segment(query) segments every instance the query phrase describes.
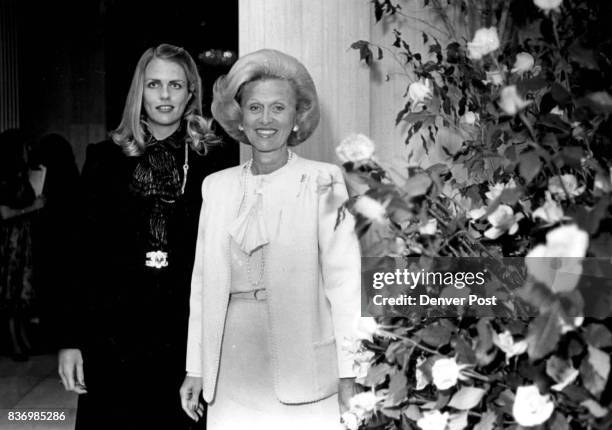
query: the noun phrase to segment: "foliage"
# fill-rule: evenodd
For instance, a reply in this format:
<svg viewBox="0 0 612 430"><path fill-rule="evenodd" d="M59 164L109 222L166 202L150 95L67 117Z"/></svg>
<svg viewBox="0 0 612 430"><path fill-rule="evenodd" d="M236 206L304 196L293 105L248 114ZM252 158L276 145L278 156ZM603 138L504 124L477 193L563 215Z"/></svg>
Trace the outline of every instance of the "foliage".
<svg viewBox="0 0 612 430"><path fill-rule="evenodd" d="M372 156L346 155L355 137L348 137L341 152L350 187L357 193L346 206L358 216L358 230L368 244L365 254L387 258L484 257L499 259L511 256L527 257L527 276L507 300L517 304L505 318L462 314L447 319L430 316L382 318L360 345L353 346L357 359L360 383L380 399L369 409L356 415L364 428L480 429L536 427L555 429L573 428L608 428L612 427L610 372L612 289L610 285L612 161L612 30L604 17L612 15L612 2L593 0L422 0L409 2L430 9L433 18L421 35L428 52L416 53L405 38L406 28L394 28L389 47L361 40L352 45L370 67L389 56L402 65L408 80L405 105L397 115L396 124L406 126L406 145L441 149L446 158L431 167L407 166L399 179ZM400 2L372 0L376 20L391 25L405 15ZM445 146L442 130L461 140L457 147ZM561 283L550 268L551 258L564 275ZM534 309L535 318L524 318L520 307ZM428 30L436 25L443 28L435 34Z"/></svg>

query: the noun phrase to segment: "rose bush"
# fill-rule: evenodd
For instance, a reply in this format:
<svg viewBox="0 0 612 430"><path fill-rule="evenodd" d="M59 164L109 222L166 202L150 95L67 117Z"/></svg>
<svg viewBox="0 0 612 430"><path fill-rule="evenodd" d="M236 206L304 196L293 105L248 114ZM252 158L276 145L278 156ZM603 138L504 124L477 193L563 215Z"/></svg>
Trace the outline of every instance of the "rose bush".
<svg viewBox="0 0 612 430"><path fill-rule="evenodd" d="M365 256L376 257L374 267L407 267L416 270L435 269L443 257L487 259L491 267L483 293L503 298L500 304L481 311L467 306L453 307L453 314L430 308L397 312L393 308L370 322L355 354L360 383L377 399L367 414L355 411L362 429L523 429L612 429L611 351L612 253L612 30L603 17L612 15L612 3L593 0L453 0L447 1L423 0L417 4L431 9L432 16L421 36L428 52L415 53L403 27L420 21L405 14L407 1L372 0L376 18L391 30L388 49L362 40L352 45L370 66L390 54L403 62L406 104L394 118L404 131L409 156L404 171L397 173L375 158L354 160L342 158L349 183L359 184L344 208L357 214L357 230L363 237ZM457 288L427 285L427 293L451 299L474 293L473 288ZM414 156L416 145L443 154L442 159L423 167ZM453 146L440 137L442 129L461 143ZM510 257L519 259L520 265L510 264ZM438 34L432 34L433 27L442 27Z"/></svg>

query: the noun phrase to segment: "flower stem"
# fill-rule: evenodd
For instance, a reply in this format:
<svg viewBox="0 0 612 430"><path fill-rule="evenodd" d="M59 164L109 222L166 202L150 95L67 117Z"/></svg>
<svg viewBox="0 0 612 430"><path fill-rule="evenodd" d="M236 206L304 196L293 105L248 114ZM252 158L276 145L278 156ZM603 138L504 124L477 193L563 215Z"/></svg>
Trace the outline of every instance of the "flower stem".
<svg viewBox="0 0 612 430"><path fill-rule="evenodd" d="M422 345L418 342L410 338L405 336L399 335L395 333L387 331L388 330L379 329L378 332L380 335L398 339L406 340L407 341L416 347L420 348L421 349L434 355L438 355L439 353L435 350L429 348Z"/></svg>

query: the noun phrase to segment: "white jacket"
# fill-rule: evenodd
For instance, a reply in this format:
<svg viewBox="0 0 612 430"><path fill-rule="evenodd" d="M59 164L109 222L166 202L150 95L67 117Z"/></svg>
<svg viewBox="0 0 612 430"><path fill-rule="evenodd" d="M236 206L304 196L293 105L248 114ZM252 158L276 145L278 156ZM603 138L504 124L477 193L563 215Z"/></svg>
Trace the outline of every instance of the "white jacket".
<svg viewBox="0 0 612 430"><path fill-rule="evenodd" d="M282 403L301 403L319 400L337 392L338 377L353 377L352 358L342 347L343 339L354 337L356 324L360 314L360 253L352 216L348 212L337 225L339 207L348 197L342 174L337 166L296 157L283 170L281 177L265 185L263 192L263 204L281 210L277 238L266 246L266 262L263 282L266 287L271 329L269 334L273 360L275 392ZM229 225L236 219L243 192L243 164L208 176L202 184L203 199L192 282L186 368L189 373L201 374L203 378L203 397L208 403L213 400L218 372L222 339L229 298L230 282Z"/></svg>

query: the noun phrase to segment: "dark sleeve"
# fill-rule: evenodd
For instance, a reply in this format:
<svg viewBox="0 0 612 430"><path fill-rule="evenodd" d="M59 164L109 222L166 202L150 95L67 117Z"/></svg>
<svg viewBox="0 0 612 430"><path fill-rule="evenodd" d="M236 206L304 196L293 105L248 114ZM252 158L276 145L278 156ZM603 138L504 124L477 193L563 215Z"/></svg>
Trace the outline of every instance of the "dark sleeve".
<svg viewBox="0 0 612 430"><path fill-rule="evenodd" d="M111 142L103 142L96 144L92 144L87 147L86 160L79 179L76 202L71 219L72 225L65 239L71 243L67 248L71 250L68 258L66 281L62 287L59 295L58 316L57 321L58 343L60 348L77 348L81 350L86 339L92 300L91 282L100 268L91 263L94 256L93 249L100 240L96 237L100 234L96 226L102 216L101 209L104 204L104 187L111 168L113 156L120 149Z"/></svg>

